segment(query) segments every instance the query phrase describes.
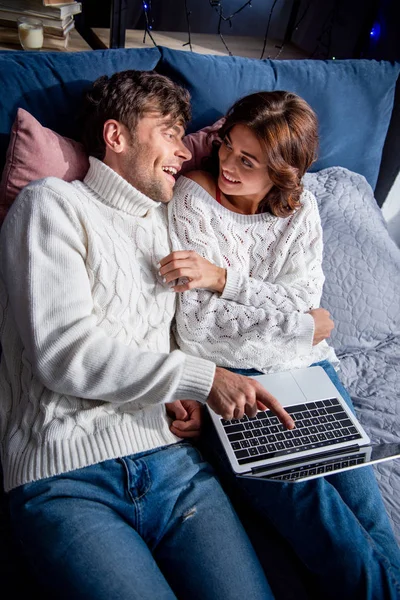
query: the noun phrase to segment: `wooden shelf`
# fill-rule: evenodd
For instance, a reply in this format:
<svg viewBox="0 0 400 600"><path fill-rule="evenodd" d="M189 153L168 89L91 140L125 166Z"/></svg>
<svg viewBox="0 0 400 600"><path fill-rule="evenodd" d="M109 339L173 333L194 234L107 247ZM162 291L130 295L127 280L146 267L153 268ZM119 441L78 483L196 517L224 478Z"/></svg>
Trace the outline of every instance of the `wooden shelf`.
<svg viewBox="0 0 400 600"><path fill-rule="evenodd" d="M226 36L224 38L233 55L251 58L260 58L264 42L263 38L246 36ZM216 34L203 34L193 33L191 37L193 51L202 54L223 55L227 56L228 52L224 46L220 37ZM279 54L279 59L306 59L308 55L289 42L284 47L280 53L281 41L268 40L264 54L264 58L276 58ZM190 46L185 44L189 41L187 32L161 32L153 31L152 35L157 45L163 46L177 50L190 51ZM155 46L147 34L145 42L143 42L144 30L126 30L125 48L150 48ZM90 46L75 29L70 32L70 40L67 48L54 51L71 52L85 51L92 50ZM93 33L105 48L109 48L110 34L110 28L93 28ZM1 42L1 27L0 29L0 50L22 50L20 45ZM43 51L53 51L49 49L43 49Z"/></svg>
<svg viewBox="0 0 400 600"><path fill-rule="evenodd" d="M50 48L43 48L42 51L71 52L86 51L91 50L91 48L74 28L70 33L70 37L68 46L66 49ZM19 44L14 44L6 43L1 41L1 27L0 30L0 50L19 50L24 51Z"/></svg>
<svg viewBox="0 0 400 600"><path fill-rule="evenodd" d="M226 36L224 38L233 55L251 58L260 58L264 42L263 38L246 36ZM192 33L191 38L193 51L202 54L229 55L221 39L217 34L206 34ZM184 32L164 32L152 31L152 35L157 45L163 46L177 50L190 51L189 45L184 45L188 40L188 34ZM286 43L280 55L281 42L269 39L264 54L264 58L275 58L279 53L279 59L300 59L307 58L307 54L290 43ZM145 43L143 43L144 31L140 30L127 29L125 33L125 48L152 48L154 44L147 34ZM110 28L93 28L93 32L104 46L108 48L110 39Z"/></svg>

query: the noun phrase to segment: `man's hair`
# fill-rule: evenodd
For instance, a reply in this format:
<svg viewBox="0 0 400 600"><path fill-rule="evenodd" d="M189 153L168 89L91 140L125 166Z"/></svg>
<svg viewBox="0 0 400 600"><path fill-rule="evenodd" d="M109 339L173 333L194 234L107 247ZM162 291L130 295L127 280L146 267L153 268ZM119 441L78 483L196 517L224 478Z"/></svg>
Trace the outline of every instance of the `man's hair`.
<svg viewBox="0 0 400 600"><path fill-rule="evenodd" d="M271 91L254 93L239 100L229 109L224 123L219 131L219 137L223 140L235 125L242 124L249 128L261 142L267 164L267 171L273 185L267 196L259 203L258 212L268 211L278 217L286 217L300 206L300 197L303 190L301 178L316 159L318 146L318 121L315 113L305 100L293 93L285 91ZM215 171L217 157L214 153L210 166Z"/></svg>
<svg viewBox="0 0 400 600"><path fill-rule="evenodd" d="M115 74L110 77L103 76L94 81L92 87L85 95L82 117L82 140L88 154L103 161L106 148L103 136L103 127L105 122L113 118L128 128L129 132L133 135L138 122L146 113L154 111L159 112L162 117L170 116L173 121L181 120L184 128L191 117L190 102L190 96L187 90L176 84L169 78L151 71L126 70Z"/></svg>

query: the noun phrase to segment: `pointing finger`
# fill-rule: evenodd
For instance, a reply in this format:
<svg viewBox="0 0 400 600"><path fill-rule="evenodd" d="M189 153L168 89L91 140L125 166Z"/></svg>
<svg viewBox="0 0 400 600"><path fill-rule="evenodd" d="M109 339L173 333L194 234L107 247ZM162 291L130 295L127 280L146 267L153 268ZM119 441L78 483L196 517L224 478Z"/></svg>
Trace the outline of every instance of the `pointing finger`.
<svg viewBox="0 0 400 600"><path fill-rule="evenodd" d="M268 392L262 388L261 393L257 393L257 400L266 405L278 418L284 426L288 429L292 429L296 426L292 418L282 406L277 399Z"/></svg>

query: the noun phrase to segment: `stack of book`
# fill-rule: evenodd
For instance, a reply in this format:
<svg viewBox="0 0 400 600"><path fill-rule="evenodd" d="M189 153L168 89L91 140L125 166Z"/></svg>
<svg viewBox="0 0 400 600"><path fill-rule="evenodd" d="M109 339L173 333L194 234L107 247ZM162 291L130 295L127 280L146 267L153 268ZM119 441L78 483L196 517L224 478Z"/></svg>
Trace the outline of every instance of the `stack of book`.
<svg viewBox="0 0 400 600"><path fill-rule="evenodd" d="M17 20L21 17L30 17L36 19L40 19L43 25L44 39L43 48L52 49L62 49L67 48L69 40L69 35L71 31L75 26L74 21L74 15L80 13L82 9L82 4L76 1L58 0L0 0L0 42L11 44L19 45Z"/></svg>

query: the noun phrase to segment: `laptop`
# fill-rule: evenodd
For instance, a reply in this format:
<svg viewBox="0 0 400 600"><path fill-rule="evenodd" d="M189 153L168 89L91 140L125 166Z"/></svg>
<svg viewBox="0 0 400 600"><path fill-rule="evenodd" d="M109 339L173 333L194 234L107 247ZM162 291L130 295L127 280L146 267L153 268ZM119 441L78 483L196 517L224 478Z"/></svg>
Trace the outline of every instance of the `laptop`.
<svg viewBox="0 0 400 600"><path fill-rule="evenodd" d="M233 471L240 477L286 481L295 483L395 458L400 457L400 443L372 445L365 431L322 367L316 366L279 373L251 376L280 401L295 422L296 428L289 431L270 410L258 412L254 418L245 416L241 419L224 420L208 407L210 415L223 446Z"/></svg>

